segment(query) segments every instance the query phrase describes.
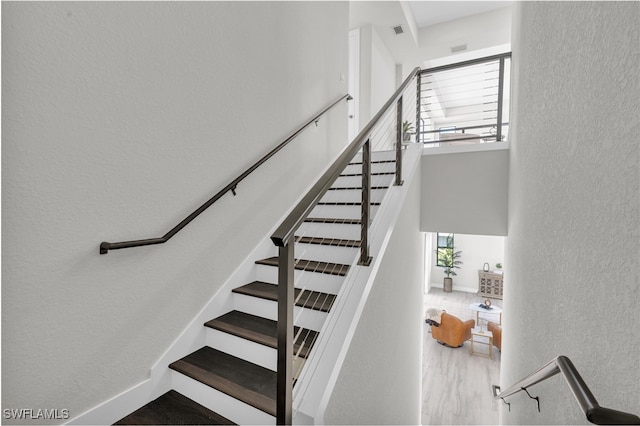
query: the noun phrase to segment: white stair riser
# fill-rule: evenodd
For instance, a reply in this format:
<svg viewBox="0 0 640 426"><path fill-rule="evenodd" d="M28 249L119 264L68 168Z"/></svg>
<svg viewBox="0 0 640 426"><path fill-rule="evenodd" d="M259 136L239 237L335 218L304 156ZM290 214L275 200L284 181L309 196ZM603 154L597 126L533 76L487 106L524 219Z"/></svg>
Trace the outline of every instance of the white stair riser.
<svg viewBox="0 0 640 426"><path fill-rule="evenodd" d="M371 170L375 172L395 172L396 167L395 163L375 163L375 162L370 165L372 166ZM362 164L350 164L344 169L343 173L349 174L354 173L361 173L362 169Z"/></svg>
<svg viewBox="0 0 640 426"><path fill-rule="evenodd" d="M250 314L277 321L277 302L273 301L240 294L234 294L234 305L236 310ZM320 331L323 324L327 316L326 312L303 308L296 305L294 308L294 325L300 327L316 331Z"/></svg>
<svg viewBox="0 0 640 426"><path fill-rule="evenodd" d="M234 356L275 371L277 370L277 351L273 348L258 343L218 330L207 327L206 340L208 346Z"/></svg>
<svg viewBox="0 0 640 426"><path fill-rule="evenodd" d="M361 234L361 224L349 224L327 223L305 222L299 228L296 233L296 236L300 236L319 237L341 239L360 240Z"/></svg>
<svg viewBox="0 0 640 426"><path fill-rule="evenodd" d="M362 176L339 176L336 180L332 186L337 188L352 187L360 187L362 183ZM371 175L371 186L388 186L393 183L394 179L394 175Z"/></svg>
<svg viewBox="0 0 640 426"><path fill-rule="evenodd" d="M353 206L320 205L314 208L308 218L327 218L350 219L359 219L361 216L361 205ZM370 206L370 214L374 217L379 207L380 206Z"/></svg>
<svg viewBox="0 0 640 426"><path fill-rule="evenodd" d="M387 150L383 151L372 151L371 156L372 160L395 160L396 156L396 152L393 150ZM360 162L362 157L360 152L354 156L354 159L350 162Z"/></svg>
<svg viewBox="0 0 640 426"><path fill-rule="evenodd" d="M274 371L277 371L277 349L246 340L233 335L216 330L210 329L210 336L207 338L212 342L208 345L224 352ZM294 377L298 377L299 373L304 365L306 359L298 355L294 354ZM294 335L294 339L301 340L304 336L301 337ZM315 343L310 341L308 344Z"/></svg>
<svg viewBox="0 0 640 426"><path fill-rule="evenodd" d="M359 248L355 247L344 247L315 244L306 244L296 243L295 250L295 254L297 258L308 259L312 259L318 261L337 263L350 265L357 256Z"/></svg>
<svg viewBox="0 0 640 426"><path fill-rule="evenodd" d="M317 273L307 271L295 270L294 275L294 285L298 288L305 288L310 290L333 294L337 294L345 277L336 275ZM278 268L264 265L256 265L256 279L260 281L276 284L278 283Z"/></svg>
<svg viewBox="0 0 640 426"><path fill-rule="evenodd" d="M357 203L361 202L362 198L361 190L330 190L322 197L321 202L346 202ZM385 190L376 189L372 189L371 192L370 202L381 202L385 194Z"/></svg>
<svg viewBox="0 0 640 426"><path fill-rule="evenodd" d="M227 418L235 423L245 425L275 425L276 422L275 417L230 396L186 376L176 371L172 371L172 388L187 397Z"/></svg>

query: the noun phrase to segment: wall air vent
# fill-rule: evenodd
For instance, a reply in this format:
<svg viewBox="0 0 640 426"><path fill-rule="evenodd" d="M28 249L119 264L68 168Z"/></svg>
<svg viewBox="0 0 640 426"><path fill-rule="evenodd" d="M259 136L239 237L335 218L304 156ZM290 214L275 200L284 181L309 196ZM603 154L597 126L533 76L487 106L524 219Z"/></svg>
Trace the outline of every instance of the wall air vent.
<svg viewBox="0 0 640 426"><path fill-rule="evenodd" d="M403 34L404 32L403 27L399 25L394 27L393 28L393 29L396 35Z"/></svg>
<svg viewBox="0 0 640 426"><path fill-rule="evenodd" d="M467 50L467 44L462 44L464 45L452 46L450 49L452 54L453 53L459 52Z"/></svg>

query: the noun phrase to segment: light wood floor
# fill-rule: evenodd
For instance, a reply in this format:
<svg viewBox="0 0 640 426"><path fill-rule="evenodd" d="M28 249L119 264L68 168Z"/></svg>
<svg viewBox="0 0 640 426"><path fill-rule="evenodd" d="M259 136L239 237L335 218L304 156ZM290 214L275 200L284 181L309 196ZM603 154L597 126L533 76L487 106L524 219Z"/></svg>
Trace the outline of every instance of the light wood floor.
<svg viewBox="0 0 640 426"><path fill-rule="evenodd" d="M493 401L491 384L499 385L500 363L500 352L493 348L493 359L470 355L470 341L465 342L464 347L453 349L440 345L431 337L430 328L425 322L423 336L424 351L423 360L423 376L422 425L465 425L498 424L499 417L498 413L499 401ZM440 289L432 289L425 296L425 309L432 308L442 309L464 320L476 318L475 312L469 308L469 304L481 302L485 300L474 293L460 292L445 293ZM494 304L502 307L501 300L491 299ZM497 317L488 319L497 322Z"/></svg>

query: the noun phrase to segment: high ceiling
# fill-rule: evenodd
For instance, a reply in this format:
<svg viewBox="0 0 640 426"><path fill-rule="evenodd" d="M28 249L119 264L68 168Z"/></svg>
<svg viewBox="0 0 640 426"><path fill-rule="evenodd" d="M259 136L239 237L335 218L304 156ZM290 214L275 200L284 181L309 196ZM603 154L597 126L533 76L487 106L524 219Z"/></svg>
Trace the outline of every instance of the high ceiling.
<svg viewBox="0 0 640 426"><path fill-rule="evenodd" d="M509 1L408 1L412 13L418 28L426 27L432 25L456 19L481 13L507 6L513 2Z"/></svg>
<svg viewBox="0 0 640 426"><path fill-rule="evenodd" d="M435 1L425 0L421 1L389 0L385 1L371 0L356 0L350 2L350 29L372 25L397 63L406 63L420 55L424 56L424 52L415 53L423 46L419 40L421 34L432 33L428 36L431 41L435 35L441 34L438 27L449 22L489 12L512 5L514 1ZM399 36L393 31L396 26L401 26L404 33Z"/></svg>

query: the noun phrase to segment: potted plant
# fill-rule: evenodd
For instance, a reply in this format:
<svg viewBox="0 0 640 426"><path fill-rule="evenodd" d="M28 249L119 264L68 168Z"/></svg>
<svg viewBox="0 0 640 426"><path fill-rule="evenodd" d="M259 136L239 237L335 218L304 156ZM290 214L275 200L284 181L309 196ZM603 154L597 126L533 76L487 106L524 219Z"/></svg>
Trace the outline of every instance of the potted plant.
<svg viewBox="0 0 640 426"><path fill-rule="evenodd" d="M452 292L453 280L450 276L455 276L457 275L454 269L459 269L463 263L460 259L462 251L454 251L453 247L450 249L437 251L438 259L438 264L444 268L444 272L446 276L443 283L443 288L444 292Z"/></svg>
<svg viewBox="0 0 640 426"><path fill-rule="evenodd" d="M411 138L411 135L414 134L414 127L408 121L404 121L402 126L403 126L402 132L403 136L402 142L405 144L409 143Z"/></svg>
<svg viewBox="0 0 640 426"><path fill-rule="evenodd" d="M502 264L500 263L496 263L496 270L498 273L502 273Z"/></svg>

